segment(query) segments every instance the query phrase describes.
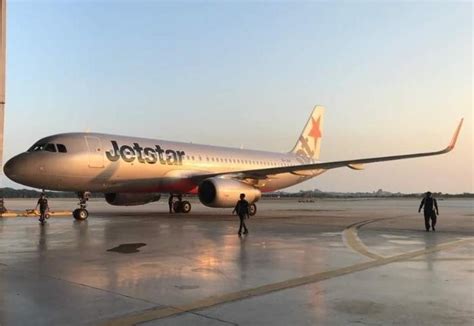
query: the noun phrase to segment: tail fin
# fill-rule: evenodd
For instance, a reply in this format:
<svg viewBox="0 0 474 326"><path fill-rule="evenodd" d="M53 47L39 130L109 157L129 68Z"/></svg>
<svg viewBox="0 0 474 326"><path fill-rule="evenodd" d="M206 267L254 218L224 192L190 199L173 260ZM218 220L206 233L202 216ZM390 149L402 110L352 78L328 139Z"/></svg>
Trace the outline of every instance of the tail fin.
<svg viewBox="0 0 474 326"><path fill-rule="evenodd" d="M322 137L324 114L324 107L318 105L314 107L313 111L300 136L294 147L290 152L299 156L305 162L319 159Z"/></svg>

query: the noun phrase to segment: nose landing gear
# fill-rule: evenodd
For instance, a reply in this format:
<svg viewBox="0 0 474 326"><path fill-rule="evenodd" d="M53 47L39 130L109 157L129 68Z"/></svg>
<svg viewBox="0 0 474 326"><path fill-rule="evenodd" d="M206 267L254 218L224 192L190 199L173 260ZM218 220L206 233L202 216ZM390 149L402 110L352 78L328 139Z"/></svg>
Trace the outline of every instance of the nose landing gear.
<svg viewBox="0 0 474 326"><path fill-rule="evenodd" d="M74 210L73 213L73 217L77 220L82 221L87 219L89 215L89 214L86 208L87 206L87 201L89 200L90 194L89 192L79 192L78 194L79 200L79 204L80 208Z"/></svg>

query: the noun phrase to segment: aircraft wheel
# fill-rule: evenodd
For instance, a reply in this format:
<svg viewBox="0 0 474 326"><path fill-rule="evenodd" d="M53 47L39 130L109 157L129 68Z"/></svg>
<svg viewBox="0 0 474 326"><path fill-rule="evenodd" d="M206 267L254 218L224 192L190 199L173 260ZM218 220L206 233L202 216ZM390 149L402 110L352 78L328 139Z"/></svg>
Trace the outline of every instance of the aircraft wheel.
<svg viewBox="0 0 474 326"><path fill-rule="evenodd" d="M73 211L73 216L75 219L80 221L85 220L87 219L89 214L87 210L85 209L77 209Z"/></svg>
<svg viewBox="0 0 474 326"><path fill-rule="evenodd" d="M189 213L191 210L191 203L187 201L183 201L181 204L181 212L185 213Z"/></svg>
<svg viewBox="0 0 474 326"><path fill-rule="evenodd" d="M254 216L257 212L257 206L254 204L250 204L249 207L249 214L250 216Z"/></svg>

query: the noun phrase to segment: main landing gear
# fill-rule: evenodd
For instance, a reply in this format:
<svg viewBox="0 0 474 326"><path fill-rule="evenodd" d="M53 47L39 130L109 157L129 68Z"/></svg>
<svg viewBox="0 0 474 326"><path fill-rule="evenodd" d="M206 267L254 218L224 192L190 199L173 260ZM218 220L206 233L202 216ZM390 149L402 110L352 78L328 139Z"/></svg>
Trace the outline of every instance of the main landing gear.
<svg viewBox="0 0 474 326"><path fill-rule="evenodd" d="M191 203L187 201L183 201L181 195L176 195L178 196L173 195L172 194L170 199L172 202L172 206L173 212L178 213L189 213L191 210ZM177 199L175 202L174 198L178 198Z"/></svg>
<svg viewBox="0 0 474 326"><path fill-rule="evenodd" d="M254 216L257 212L257 206L254 204L250 204L249 207L249 214L250 216Z"/></svg>
<svg viewBox="0 0 474 326"><path fill-rule="evenodd" d="M80 208L74 210L73 213L73 217L77 220L82 221L87 219L89 215L89 214L86 208L87 206L87 201L89 200L90 194L89 192L80 192L78 193L79 201L78 205L79 203Z"/></svg>
<svg viewBox="0 0 474 326"><path fill-rule="evenodd" d="M173 205L173 209L175 213L189 213L191 210L191 203L187 201L175 201Z"/></svg>

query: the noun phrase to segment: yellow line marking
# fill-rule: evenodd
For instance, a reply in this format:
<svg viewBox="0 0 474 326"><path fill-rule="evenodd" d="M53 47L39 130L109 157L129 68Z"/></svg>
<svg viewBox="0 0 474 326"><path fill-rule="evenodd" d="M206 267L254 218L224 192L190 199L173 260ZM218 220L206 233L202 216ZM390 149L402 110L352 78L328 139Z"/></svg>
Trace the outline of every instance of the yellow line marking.
<svg viewBox="0 0 474 326"><path fill-rule="evenodd" d="M403 216L398 216L396 217L383 218L367 220L355 223L347 227L343 232L343 239L345 244L353 250L358 253L375 260L379 259L386 258L386 256L379 255L370 251L361 240L358 235L358 230L364 225L376 222L396 218Z"/></svg>
<svg viewBox="0 0 474 326"><path fill-rule="evenodd" d="M433 258L429 260L433 262L448 261L473 261L474 259L474 257L454 257L452 258ZM414 262L425 261L425 259L421 258L415 258L408 261Z"/></svg>
<svg viewBox="0 0 474 326"><path fill-rule="evenodd" d="M469 238L445 243L428 248L409 252L389 257L385 257L375 260L333 270L314 274L271 284L261 286L236 292L220 295L213 296L178 307L158 307L139 312L134 313L104 322L102 325L113 326L132 325L163 318L169 317L183 313L204 309L221 304L227 303L252 297L264 295L273 292L318 282L329 279L377 267L396 262L412 259L419 256L430 254L435 252L452 248L471 242L474 238Z"/></svg>
<svg viewBox="0 0 474 326"><path fill-rule="evenodd" d="M0 213L0 217L2 218L13 217L38 217L40 216L39 212L35 211L30 211L27 210L23 211L8 211L4 213ZM49 213L50 217L65 217L72 216L72 212L70 211L55 211Z"/></svg>
<svg viewBox="0 0 474 326"><path fill-rule="evenodd" d="M371 223L398 218L405 217L408 215L402 215L398 216L366 220L359 222L353 224L347 227L343 232L343 242L349 247L356 252L372 259L379 259L388 257L389 256L384 256L370 251L361 240L358 235L358 231L361 227Z"/></svg>

